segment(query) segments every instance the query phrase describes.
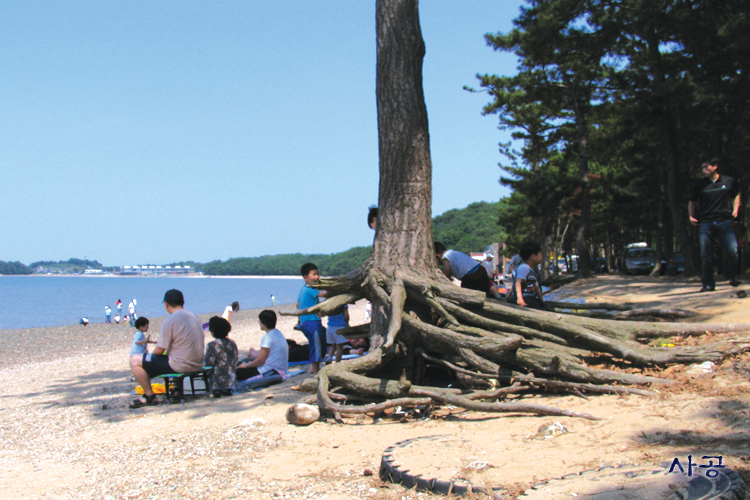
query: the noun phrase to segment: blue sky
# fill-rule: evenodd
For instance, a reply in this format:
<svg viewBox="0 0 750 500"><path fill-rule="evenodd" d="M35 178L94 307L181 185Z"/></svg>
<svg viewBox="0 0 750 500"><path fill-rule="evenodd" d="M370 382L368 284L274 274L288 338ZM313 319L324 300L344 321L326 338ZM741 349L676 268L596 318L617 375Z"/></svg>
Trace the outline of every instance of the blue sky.
<svg viewBox="0 0 750 500"><path fill-rule="evenodd" d="M0 2L0 204L0 260L25 262L87 257L108 265L210 260L284 253L331 253L372 243L373 234L365 223L367 206L377 203L378 167L375 85L375 1L264 1L210 2ZM433 173L433 216L478 201L495 201L509 193L498 184L498 142L507 140L495 116L480 116L490 96L463 91L463 85L477 86L477 73L514 74L516 57L491 50L482 38L485 33L509 30L522 0L469 1L427 0L420 4L421 25L427 49L424 65L424 86L430 126Z"/></svg>

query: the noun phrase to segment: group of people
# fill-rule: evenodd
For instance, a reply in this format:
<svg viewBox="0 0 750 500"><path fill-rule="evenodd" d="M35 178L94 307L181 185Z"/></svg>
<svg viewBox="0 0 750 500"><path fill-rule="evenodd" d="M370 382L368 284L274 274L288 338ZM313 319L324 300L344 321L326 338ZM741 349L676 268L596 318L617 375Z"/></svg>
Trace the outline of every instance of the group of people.
<svg viewBox="0 0 750 500"><path fill-rule="evenodd" d="M289 370L289 343L281 331L276 328L277 316L273 310L262 310L258 318L260 328L264 333L259 350L250 349L247 357L240 360L238 346L229 336L231 329L231 313L240 310L237 302L227 309L222 317L214 316L207 322L208 330L214 339L204 347L204 328L196 315L184 308L184 298L182 292L173 289L165 293L163 303L168 316L163 323L158 342L148 336L149 320L144 317L137 318L130 354L130 365L133 378L144 390L143 397L135 400L129 405L132 409L158 404L149 380L159 375L175 373L194 373L202 370L205 365L213 367L210 390L214 397L229 396L245 381L278 375L285 378ZM323 327L321 318L313 313L300 316L300 328L308 340L309 350L310 373L317 373L326 353L326 345L330 346L328 357L337 362L341 361L345 344L349 343L353 352L361 354L369 347L360 339L350 341L336 333L339 329L348 326L349 317L346 305L340 313L329 317L327 328ZM297 308L309 309L327 295L325 291L312 288L320 280L319 271L313 263L302 265L301 272L305 284L300 291ZM156 344L150 353L147 344Z"/></svg>
<svg viewBox="0 0 750 500"><path fill-rule="evenodd" d="M260 328L264 333L259 350L251 349L247 358L240 361L236 343L227 337L231 330L231 311L223 317L212 317L208 324L209 331L214 338L205 348L203 326L194 314L184 309L184 298L180 290L168 290L164 297L164 307L169 315L163 324L159 341L152 341L148 335L149 322L147 318L137 318L135 298L130 304L128 320L136 329L131 350L130 364L134 379L144 388L144 396L129 406L133 408L157 404L149 379L162 374L200 371L204 365L214 367L211 384L214 397L231 394L236 381L275 375L287 376L290 350L282 332L276 329L277 317L273 310L264 310L259 315ZM731 221L738 216L740 199L737 183L734 179L718 173L718 160L712 159L702 163L703 180L692 189L688 210L691 223L699 228L702 269L702 293L715 290L713 244L716 239L720 242L725 260L724 273L731 286L737 286L737 244ZM299 317L299 328L308 340L310 373L317 373L328 349L328 357L340 362L346 342L354 343L336 332L348 325L349 318L346 306L337 314L329 317L327 328L323 327L321 318L308 310L326 297L326 291L316 288L321 278L316 264L306 263L299 269L305 283L298 296L297 308L306 313ZM545 309L545 300L535 271L543 260L540 244L528 242L523 244L511 262L513 281L506 300L517 305L540 309ZM436 263L446 277L460 279L461 287L484 292L488 297L499 298L499 293L492 279L492 269L459 251L448 249L440 242L434 242ZM370 207L367 225L376 230L378 213L377 207ZM106 322L111 323L111 308L105 307ZM121 316L122 301L115 302L118 310L117 322ZM152 353L148 351L148 344L157 344Z"/></svg>
<svg viewBox="0 0 750 500"><path fill-rule="evenodd" d="M231 394L236 378L241 380L257 375L278 374L284 376L288 370L288 347L282 333L276 329L276 312L269 310L262 311L259 316L260 328L266 333L262 339L260 351L250 349L251 360L239 361L239 353L236 343L227 337L231 331L230 314L239 310L239 304L235 302L225 310L224 317L214 316L209 320L208 329L214 340L205 345L205 338L203 326L197 316L184 308L184 297L181 291L174 289L165 292L163 301L164 307L169 316L164 320L158 342L151 340L147 333L149 329L149 319L140 316L135 322L135 331L130 353L130 365L134 380L144 389L144 395L129 406L133 409L157 404L150 380L156 376L174 373L194 373L202 370L204 366L212 366L211 389L215 398ZM148 344L155 344L153 351L148 352Z"/></svg>
<svg viewBox="0 0 750 500"><path fill-rule="evenodd" d="M542 260L542 253L540 245L532 242L527 242L522 245L517 256L511 261L511 267L513 271L513 284L506 298L508 302L537 309L544 309L544 297L535 272ZM484 292L489 297L500 299L500 293L491 278L492 274L485 265L485 261L480 263L468 255L455 250L447 249L441 242L434 242L434 248L438 266L446 277L460 280L462 288L472 289Z"/></svg>
<svg viewBox="0 0 750 500"><path fill-rule="evenodd" d="M694 185L689 198L688 213L691 224L698 227L702 271L700 292L711 292L716 290L714 247L718 242L723 260L722 272L731 287L739 287L738 272L738 241L733 222L739 216L740 198L738 183L733 177L719 173L719 159L713 158L701 163L703 178ZM535 272L542 261L541 245L533 242L523 244L510 263L510 269L513 275L513 282L506 299L512 303L537 309L545 309L544 297ZM485 280L485 273L471 257L454 250L446 250L442 244L435 242L435 250L439 265L447 277L454 276L461 281L461 286L486 292L488 296L497 297L497 289Z"/></svg>
<svg viewBox="0 0 750 500"><path fill-rule="evenodd" d="M137 300L133 299L128 306L128 314L123 317L122 314L122 302L119 298L115 303L117 313L114 318L114 322L118 324L122 321L127 322L134 327L138 318L136 310ZM105 315L105 323L110 324L112 323L112 310L109 305L106 305L104 309Z"/></svg>

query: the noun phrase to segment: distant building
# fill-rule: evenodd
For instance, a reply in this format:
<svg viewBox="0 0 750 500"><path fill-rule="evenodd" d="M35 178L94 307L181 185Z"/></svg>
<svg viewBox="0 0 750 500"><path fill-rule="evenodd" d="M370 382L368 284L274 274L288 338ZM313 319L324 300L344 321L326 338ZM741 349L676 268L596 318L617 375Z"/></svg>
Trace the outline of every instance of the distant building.
<svg viewBox="0 0 750 500"><path fill-rule="evenodd" d="M190 266L178 266L144 265L136 265L132 266L121 266L118 274L123 275L184 275L194 273L197 271Z"/></svg>

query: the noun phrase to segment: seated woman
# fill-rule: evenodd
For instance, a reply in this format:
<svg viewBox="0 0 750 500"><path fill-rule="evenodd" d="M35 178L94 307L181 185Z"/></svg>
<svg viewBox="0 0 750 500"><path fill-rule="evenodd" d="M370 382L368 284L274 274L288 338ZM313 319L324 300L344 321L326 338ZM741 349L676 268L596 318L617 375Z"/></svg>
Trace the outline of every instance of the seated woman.
<svg viewBox="0 0 750 500"><path fill-rule="evenodd" d="M259 315L260 330L266 332L261 341L260 351L250 349L250 355L256 357L251 361L242 363L237 366L236 377L239 382L258 375L266 377L278 374L285 378L288 374L288 362L289 350L287 342L282 333L276 327L277 317L275 312L271 310L264 310Z"/></svg>
<svg viewBox="0 0 750 500"><path fill-rule="evenodd" d="M208 327L211 334L217 340L207 343L204 361L204 366L213 366L213 374L211 378L211 391L215 397L230 396L235 382L235 373L238 357L238 349L235 342L227 337L231 329L231 325L226 319L215 316L209 320Z"/></svg>

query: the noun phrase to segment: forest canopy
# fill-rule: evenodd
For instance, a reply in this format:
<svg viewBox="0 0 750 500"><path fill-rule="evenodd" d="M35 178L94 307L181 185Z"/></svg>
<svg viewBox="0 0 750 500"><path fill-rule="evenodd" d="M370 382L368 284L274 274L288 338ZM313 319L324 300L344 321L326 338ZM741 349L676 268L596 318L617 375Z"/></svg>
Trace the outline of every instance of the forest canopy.
<svg viewBox="0 0 750 500"><path fill-rule="evenodd" d="M196 268L210 275L297 275L302 264L313 261L318 267L323 275L329 276L344 275L357 268L370 256L371 246L355 247L345 251L333 254L288 254L243 258L235 258L224 261L214 261L204 264L195 264ZM450 210L439 216L433 218L433 233L435 241L441 241L447 246L466 253L483 251L485 247L501 240L502 236L501 231L497 224L500 203L477 202L461 209Z"/></svg>
<svg viewBox="0 0 750 500"><path fill-rule="evenodd" d="M698 268L697 236L688 219L687 208L691 182L701 176L701 161L718 157L721 173L737 178L745 201L747 192L746 162L750 151L750 28L745 0L528 0L509 33L486 34L486 41L494 50L514 53L518 59L518 73L512 76L478 74L480 85L491 97L483 112L499 116L500 128L511 132L514 142L499 145L504 156L501 182L513 189L499 220L508 232L511 247L528 238L541 242L547 255L554 251L581 255L581 271L586 276L592 257L606 256L611 269L618 251L630 242L648 241L664 259L678 251L686 254L688 273Z"/></svg>

